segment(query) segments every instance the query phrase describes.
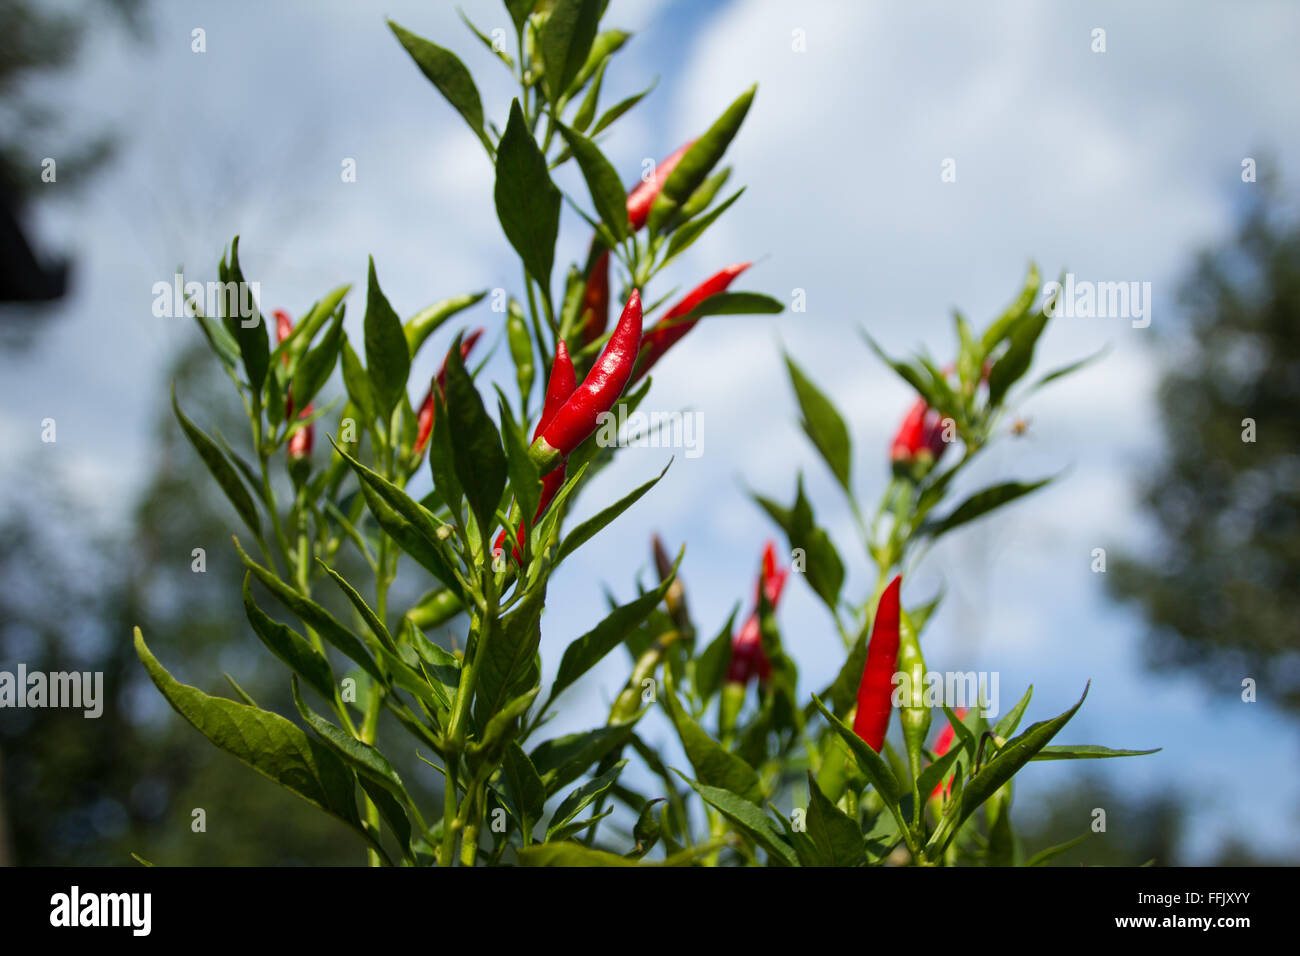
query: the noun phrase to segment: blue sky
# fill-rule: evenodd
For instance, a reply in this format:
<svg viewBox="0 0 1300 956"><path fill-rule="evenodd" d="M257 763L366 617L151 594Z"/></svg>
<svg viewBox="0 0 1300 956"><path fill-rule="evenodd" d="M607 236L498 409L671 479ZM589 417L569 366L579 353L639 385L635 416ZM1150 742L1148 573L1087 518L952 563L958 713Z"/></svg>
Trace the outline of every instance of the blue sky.
<svg viewBox="0 0 1300 956"><path fill-rule="evenodd" d="M888 436L910 397L860 342L863 327L892 352L951 349L951 309L985 324L1016 291L1031 256L1051 275L1066 267L1085 280L1152 282L1154 327L1176 322L1173 289L1197 248L1227 237L1245 192L1239 165L1249 155L1294 170L1300 142L1300 64L1292 50L1300 9L1288 4L904 4L825 2L612 2L608 22L637 32L605 79L608 103L660 77L656 92L623 121L604 147L626 177L705 127L744 87L760 82L754 109L728 157L747 193L647 299L743 258L759 261L740 284L786 300L805 289L807 312L708 321L656 371L655 408L694 408L705 420L704 455L677 459L659 488L563 568L553 588L567 597L545 617L543 657L552 673L565 644L600 619L605 584L624 597L647 565L650 532L689 545L683 573L700 626L716 631L737 599L748 598L757 555L772 530L744 489L789 498L796 468L850 567L849 590L869 586L842 499L799 430L780 355L787 348L843 409L854 436L854 476L862 501L873 502L885 485ZM120 521L140 480L167 359L194 331L190 323L150 315L151 287L183 262L195 277L210 278L223 245L238 232L246 271L261 282L263 306L299 309L340 281L362 282L368 253L399 314L467 289L518 286L517 269L491 207L492 170L471 134L412 67L383 24L384 15L459 52L475 72L489 115L501 123L512 91L510 78L457 20L452 5L391 1L382 7L344 2L154 5L152 39L141 47L108 30L94 31L83 63L57 87L80 121L115 124L122 136L120 158L79 197L42 205L36 224L48 243L77 257L76 287L30 352L0 356L0 441L14 452L0 466L7 482L30 454L49 454L101 523ZM904 592L910 604L945 586L949 597L925 638L932 668L999 670L1005 707L1034 682L1033 720L1064 710L1092 677L1092 693L1062 741L1165 748L1160 755L1097 768L1134 793L1195 793L1188 848L1202 857L1240 827L1259 851L1300 857L1294 726L1266 703L1240 704L1231 694L1243 675L1225 674L1226 693L1142 667L1143 621L1111 603L1090 565L1092 548L1142 547L1150 538L1134 489L1157 449L1151 335L1121 319L1058 319L1038 354L1044 369L1110 345L1106 360L1029 403L1030 437L1000 443L968 483L1066 473L1054 487L935 549ZM811 591L796 580L782 608L781 622L811 690L838 669L841 647ZM556 730L594 726L627 672L620 652L569 694ZM630 448L591 486L574 519L661 470L666 451ZM1075 770L1056 762L1025 773L1018 803L1026 809ZM562 227L561 263L585 252L586 230L570 215ZM483 29L507 23L496 0L463 4ZM39 449L39 420L59 421L58 449ZM487 371L499 381L513 381L503 349ZM207 30L207 53L190 52L192 28ZM340 162L356 159L358 182L340 183ZM415 378L430 373L437 347L422 353ZM650 738L668 741L667 724L651 715ZM940 182L940 163L955 159L957 182ZM1096 27L1106 29L1106 53L1091 50ZM585 197L571 169L560 185Z"/></svg>

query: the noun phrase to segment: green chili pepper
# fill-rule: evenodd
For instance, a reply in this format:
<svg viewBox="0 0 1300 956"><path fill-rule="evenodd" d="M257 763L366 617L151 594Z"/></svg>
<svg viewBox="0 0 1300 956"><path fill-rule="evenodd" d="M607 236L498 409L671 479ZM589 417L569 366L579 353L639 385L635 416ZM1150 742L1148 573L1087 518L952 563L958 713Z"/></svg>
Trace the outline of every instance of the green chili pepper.
<svg viewBox="0 0 1300 956"><path fill-rule="evenodd" d="M650 211L649 226L652 233L657 232L677 216L681 206L686 203L720 160L743 122L756 92L755 84L734 101L704 134L693 143L667 177Z"/></svg>
<svg viewBox="0 0 1300 956"><path fill-rule="evenodd" d="M485 290L480 292L462 295L446 299L429 306L404 323L404 332L410 353L413 358L423 343L434 331L455 314L481 301L488 294Z"/></svg>
<svg viewBox="0 0 1300 956"><path fill-rule="evenodd" d="M506 322L508 346L515 365L517 381L523 407L526 409L535 377L535 367L532 343L522 309L517 300L511 299L508 305Z"/></svg>
<svg viewBox="0 0 1300 956"><path fill-rule="evenodd" d="M900 628L898 658L898 670L907 675L909 685L900 708L900 721L903 731L909 766L914 784L922 769L923 750L930 728L932 716L930 709L924 705L925 665L921 652L917 633L906 611L900 613ZM920 803L917 799L915 806L919 812Z"/></svg>
<svg viewBox="0 0 1300 956"><path fill-rule="evenodd" d="M406 614L413 624L422 630L426 630L443 625L452 619L464 609L460 598L448 589L440 589L428 593L412 608Z"/></svg>

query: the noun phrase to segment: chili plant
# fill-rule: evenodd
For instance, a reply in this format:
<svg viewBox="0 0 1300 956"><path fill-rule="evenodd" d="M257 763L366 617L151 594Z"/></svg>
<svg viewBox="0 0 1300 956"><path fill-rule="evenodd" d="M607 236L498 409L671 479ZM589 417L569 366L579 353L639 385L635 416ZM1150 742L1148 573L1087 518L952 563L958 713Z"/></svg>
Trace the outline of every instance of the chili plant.
<svg viewBox="0 0 1300 956"><path fill-rule="evenodd" d="M774 546L765 553L750 617L733 638L734 614L711 641L698 641L675 558L655 539L656 582L567 645L549 689L541 682L541 619L554 569L652 490L662 472L574 527L565 527L571 504L618 450L598 426L637 409L654 383L648 374L702 317L780 312L782 305L764 294L728 291L750 263L726 266L674 303L648 294L662 275L741 195L719 199L732 171L720 164L749 111L756 89L744 90L713 123L627 189L598 144L649 89L601 110L602 79L629 34L601 27L601 0L507 0L516 43L510 51L465 20L519 84L500 126L487 117L472 75L454 53L391 22L390 29L418 68L473 131L495 173L494 207L521 269L498 328L456 333L430 383L410 382L413 359L441 328L485 298L485 291L447 297L402 321L369 262L360 342L344 326L350 286L336 287L298 316L277 311L274 345L264 317L222 298L216 316L189 307L248 413L249 441L242 449L192 422L172 395L179 424L244 524L233 543L245 568L241 601L252 631L288 669L298 721L261 708L232 680L236 700L179 683L154 657L137 628L134 645L151 678L173 707L215 744L357 832L373 865L576 864L858 864L1016 861L1009 816L1011 778L1027 761L1134 753L1047 744L1078 707L1016 735L1029 695L991 728L973 706L927 751L931 715L919 638L938 600L903 610L900 579L932 540L1044 484L997 484L936 517L953 481L995 434L1011 388L1027 373L1048 313L1034 307L1038 277L1032 270L1022 296L978 338L959 317L956 369L940 370L927 358L889 362L921 395L890 451L894 476L869 524L851 491L849 432L829 400L789 361L805 429L846 493L879 585L856 604L840 596L845 567L798 484L791 507L755 497L788 538L796 569L826 605L847 652L839 677L807 702L797 698L797 667L783 648L773 613L788 575ZM631 653L630 674L601 727L543 740L555 703L579 678L621 644ZM513 398L495 386L495 416L468 361L482 334L504 338L515 367ZM679 772L638 735L639 720L660 704L676 729L694 776ZM588 254L557 280L554 267L562 204L567 202L591 231ZM416 753L441 775L442 806L420 806L394 765ZM399 566L428 579L428 592L407 608L391 602ZM217 267L224 289L244 284L237 237ZM587 195L566 196L551 175L572 162ZM622 772L634 757L655 791L640 794ZM892 710L900 710L904 758L885 739ZM772 800L807 797L791 820L772 811ZM945 470L937 467L949 443L963 450ZM618 803L630 827L605 824ZM913 678L906 698L898 696L899 673ZM380 728L400 728L406 736L380 741ZM717 735L704 729L717 699ZM433 489L414 497L426 471ZM337 369L343 389L329 399Z"/></svg>

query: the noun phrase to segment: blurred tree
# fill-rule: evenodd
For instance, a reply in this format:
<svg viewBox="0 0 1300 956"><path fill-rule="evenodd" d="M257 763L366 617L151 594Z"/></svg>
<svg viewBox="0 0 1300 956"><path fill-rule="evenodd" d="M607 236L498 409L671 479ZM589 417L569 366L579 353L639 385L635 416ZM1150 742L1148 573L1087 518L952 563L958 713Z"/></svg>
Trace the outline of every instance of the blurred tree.
<svg viewBox="0 0 1300 956"><path fill-rule="evenodd" d="M46 160L55 160L56 182L76 186L109 157L113 138L104 130L70 132L62 127L69 110L49 103L45 95L32 95L32 80L67 67L75 60L86 30L106 9L114 20L139 35L143 0L112 0L108 3L67 6L58 11L24 0L0 0L0 302L37 302L60 298L67 288L67 261L46 261L35 250L22 224L24 205L43 184L48 184Z"/></svg>
<svg viewBox="0 0 1300 956"><path fill-rule="evenodd" d="M134 525L120 532L90 530L90 509L65 490L46 463L31 470L39 479L11 490L0 516L0 670L14 671L20 660L32 671L103 671L105 711L97 720L67 709L0 709L0 777L12 862L30 865L129 864L131 851L160 864L360 864L365 860L361 843L349 830L319 813L303 813L296 798L219 751L170 709L149 681L130 644L131 626L142 625L156 654L182 679L212 693L235 696L221 675L228 670L256 700L285 714L294 713L284 670L253 637L240 607L241 570L229 541L236 519L163 403L153 478L134 512ZM247 428L237 402L231 400L228 381L202 345L183 352L172 370L185 405L202 411L204 425L234 438ZM207 833L192 832L193 809L205 810ZM206 573L192 571L193 548L205 549Z"/></svg>
<svg viewBox="0 0 1300 956"><path fill-rule="evenodd" d="M1202 254L1181 289L1180 301L1187 322L1152 331L1165 370L1158 395L1167 451L1145 483L1144 501L1155 522L1159 541L1153 554L1120 556L1106 577L1117 596L1137 602L1155 629L1147 645L1152 666L1180 666L1199 672L1210 686L1226 694L1241 694L1243 678L1257 679L1259 699L1292 708L1300 707L1300 502L1300 458L1295 441L1300 432L1300 220L1285 212L1276 189L1261 181L1259 199L1246 208L1234 241Z"/></svg>
<svg viewBox="0 0 1300 956"><path fill-rule="evenodd" d="M1088 833L1087 839L1044 864L1050 866L1135 866L1149 863L1159 866L1183 865L1178 852L1185 812L1176 799L1167 795L1149 798L1115 790L1099 775L1075 771L1069 784L1048 798L1034 801L1033 808L1046 811L1041 817L1023 812L1014 819L1026 859L1047 848L1063 844ZM1105 810L1106 832L1093 832L1094 812L1098 807Z"/></svg>

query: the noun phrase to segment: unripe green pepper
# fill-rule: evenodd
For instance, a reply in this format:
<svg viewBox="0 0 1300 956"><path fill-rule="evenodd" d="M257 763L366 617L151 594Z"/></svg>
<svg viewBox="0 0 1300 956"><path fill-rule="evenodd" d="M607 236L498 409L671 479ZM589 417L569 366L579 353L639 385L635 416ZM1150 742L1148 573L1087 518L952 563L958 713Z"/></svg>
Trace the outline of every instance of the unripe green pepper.
<svg viewBox="0 0 1300 956"><path fill-rule="evenodd" d="M422 630L426 630L443 625L451 620L463 610L462 601L451 591L445 588L429 592L412 608L406 614L413 624Z"/></svg>
<svg viewBox="0 0 1300 956"><path fill-rule="evenodd" d="M515 365L517 381L523 407L527 406L535 376L535 370L533 346L522 309L518 302L512 299L508 303L506 324L508 346Z"/></svg>
<svg viewBox="0 0 1300 956"><path fill-rule="evenodd" d="M924 705L925 665L921 652L917 633L906 611L900 613L900 626L898 660L899 671L908 677L908 686L897 690L900 697L900 721L903 731L910 772L913 782L919 777L922 768L924 744L928 736L932 717L931 710Z"/></svg>
<svg viewBox="0 0 1300 956"><path fill-rule="evenodd" d="M748 684L729 681L723 685L720 697L719 726L720 736L724 741L729 739L734 731L739 714L744 705Z"/></svg>

